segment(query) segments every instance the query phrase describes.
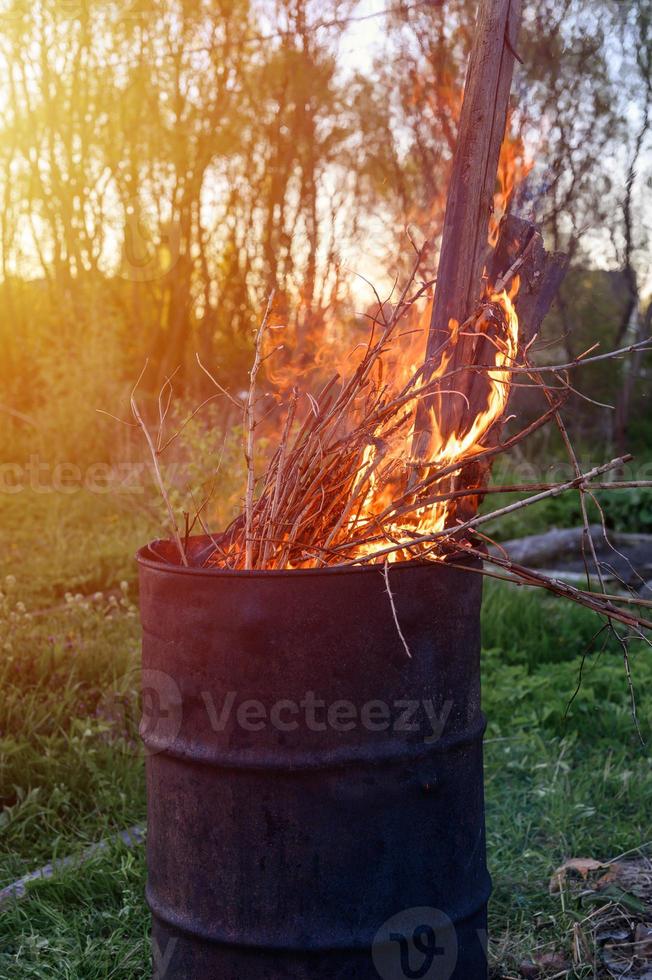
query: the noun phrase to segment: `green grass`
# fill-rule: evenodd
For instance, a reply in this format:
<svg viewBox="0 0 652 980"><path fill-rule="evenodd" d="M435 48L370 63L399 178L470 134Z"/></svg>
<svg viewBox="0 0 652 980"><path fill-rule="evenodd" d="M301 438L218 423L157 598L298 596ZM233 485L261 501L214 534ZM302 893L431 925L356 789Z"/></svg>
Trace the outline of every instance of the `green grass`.
<svg viewBox="0 0 652 980"><path fill-rule="evenodd" d="M0 571L14 574L19 581L20 597L34 609L62 601L66 591L88 593L117 586L121 580L135 580L134 555L145 539L160 534L157 503L151 504L149 495L104 495L81 490L74 494L24 492L17 495L0 495Z"/></svg>
<svg viewBox="0 0 652 980"><path fill-rule="evenodd" d="M142 848L131 851L121 846L112 848L84 864L83 870L72 869L59 873L55 880L41 882L33 888L28 899L15 903L3 912L2 941L0 948L0 977L5 978L47 978L53 980L76 980L80 978L102 978L106 980L134 980L152 975L147 970L149 920L143 904L144 852Z"/></svg>
<svg viewBox="0 0 652 980"><path fill-rule="evenodd" d="M641 745L633 726L622 662L614 651L591 657L585 665L581 690L569 708L578 680L577 659L561 662L553 649L554 659L533 665L515 662L515 648L506 659L501 649L495 647L484 654L484 705L490 720L486 748L488 854L495 885L491 909L494 953L503 968L513 970L535 950L563 948L569 953L569 932L580 910L571 905L564 914L558 896L550 897L547 886L553 870L569 857L588 856L604 860L649 841L652 776L648 749ZM639 654L632 657L641 727L649 737L652 702L650 691L652 668L649 657ZM594 976L589 967L570 975L579 977Z"/></svg>
<svg viewBox="0 0 652 980"><path fill-rule="evenodd" d="M112 514L110 498L52 497L0 504L3 528L1 576L13 575L0 619L0 798L0 887L57 856L79 853L88 843L145 819L142 755L136 737L135 682L139 643L132 555L138 543L157 532L145 510ZM589 613L526 590L489 582L484 605L484 701L489 720L486 750L488 854L495 887L491 905L492 963L495 977L518 975L518 964L538 949L569 948L569 933L578 909L547 893L552 870L572 855L607 858L647 841L652 803L652 775L648 750L640 745L632 720L621 654L613 643L586 656L580 691L568 707L577 685L581 654L587 651L598 624ZM0 932L0 979L136 980L150 976L147 935L148 917L143 898L144 850L115 845L82 866L59 872L54 880L31 884L27 898L2 910ZM642 732L648 737L652 715L652 656L633 647L632 665ZM103 588L103 598L65 603L65 592L88 591ZM20 601L29 609L57 608L29 619L19 608ZM590 968L580 966L570 977L591 977Z"/></svg>

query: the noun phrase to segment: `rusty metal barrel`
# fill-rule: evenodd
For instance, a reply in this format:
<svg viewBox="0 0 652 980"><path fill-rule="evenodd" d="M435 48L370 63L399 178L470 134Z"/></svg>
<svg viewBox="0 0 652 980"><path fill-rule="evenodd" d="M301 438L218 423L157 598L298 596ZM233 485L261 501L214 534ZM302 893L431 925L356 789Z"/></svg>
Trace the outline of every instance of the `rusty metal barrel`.
<svg viewBox="0 0 652 980"><path fill-rule="evenodd" d="M138 553L143 634L143 721L148 793L147 898L153 916L152 947L156 980L351 980L486 980L486 909L491 885L485 862L482 738L485 724L480 705L480 628L481 578L474 563L402 563L381 567L238 572L199 566L206 539L192 539L193 565L178 566L170 542L156 541Z"/></svg>

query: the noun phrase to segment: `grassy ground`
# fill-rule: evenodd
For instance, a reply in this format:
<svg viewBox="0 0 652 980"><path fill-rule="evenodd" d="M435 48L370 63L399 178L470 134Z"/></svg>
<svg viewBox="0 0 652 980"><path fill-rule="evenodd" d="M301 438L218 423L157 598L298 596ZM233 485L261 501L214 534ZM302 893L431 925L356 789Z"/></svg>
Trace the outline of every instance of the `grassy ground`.
<svg viewBox="0 0 652 980"><path fill-rule="evenodd" d="M0 600L0 804L0 887L57 856L77 853L90 842L144 820L145 808L141 756L136 739L136 706L133 692L139 640L132 555L138 543L158 531L146 508L117 511L113 499L80 493L69 497L25 494L0 501L0 572L5 599ZM491 959L495 977L518 976L518 964L535 951L567 949L578 909L548 894L547 880L567 856L610 857L643 843L651 835L652 775L648 751L640 744L632 724L622 660L612 646L587 658L581 690L566 712L577 683L580 658L598 625L590 615L530 593L495 585L487 589L484 611L484 699L490 721L487 737L488 852L495 888L491 909ZM0 930L0 979L131 980L149 976L143 851L114 846L83 865L31 886L27 898L2 910ZM641 729L648 735L652 716L652 656L632 650ZM569 977L591 977L592 968L579 966ZM103 593L86 601L73 599L76 593Z"/></svg>

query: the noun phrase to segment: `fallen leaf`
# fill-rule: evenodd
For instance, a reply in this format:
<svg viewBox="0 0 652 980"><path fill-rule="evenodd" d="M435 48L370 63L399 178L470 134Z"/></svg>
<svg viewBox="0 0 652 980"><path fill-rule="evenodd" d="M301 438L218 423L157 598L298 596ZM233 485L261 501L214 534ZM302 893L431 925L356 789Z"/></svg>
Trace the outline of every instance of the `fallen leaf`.
<svg viewBox="0 0 652 980"><path fill-rule="evenodd" d="M606 864L595 859L589 858L571 858L558 868L556 870L550 880L549 889L550 893L559 892L570 871L585 881L591 872L607 867Z"/></svg>

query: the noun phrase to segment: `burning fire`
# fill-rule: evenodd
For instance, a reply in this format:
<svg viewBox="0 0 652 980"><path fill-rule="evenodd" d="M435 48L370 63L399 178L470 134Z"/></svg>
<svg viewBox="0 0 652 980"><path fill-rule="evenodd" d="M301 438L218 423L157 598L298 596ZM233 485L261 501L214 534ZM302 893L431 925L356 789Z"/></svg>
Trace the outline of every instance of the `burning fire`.
<svg viewBox="0 0 652 980"><path fill-rule="evenodd" d="M514 365L517 356L519 324L513 301L518 291L519 281L516 276L509 291L489 295L487 306L474 325L478 336L488 337L492 325L501 327L500 333L491 338L495 364L485 373L486 399L483 407L471 416L470 423L448 435L442 433L436 406L430 406L430 442L427 457L428 465L421 470L421 481L431 481L427 497L445 495L447 475L437 480L438 472L467 464L486 448L483 440L504 414L510 393L509 372L503 369ZM386 536L391 540L409 543L414 536L430 535L447 527L454 528L458 499L427 502L415 509L408 522L394 522L385 527ZM370 524L389 507L394 487L382 483L374 471L370 478L368 491L358 520L361 525ZM454 319L449 325L451 341L432 378L444 380L453 358L460 331L460 325ZM386 454L383 463L388 468L393 461L410 460L410 449L414 435L413 423L405 437ZM363 454L361 470L369 467L378 455L378 449L370 443ZM359 554L371 554L377 545L362 544L358 550ZM398 550L386 556L388 561L395 561L408 557ZM445 397L460 397L453 388L449 388ZM424 321L429 322L431 304L427 305ZM471 508L475 510L478 498L471 501ZM467 423L469 415L465 413L462 420ZM399 381L399 388L409 379Z"/></svg>
<svg viewBox="0 0 652 980"><path fill-rule="evenodd" d="M243 540L251 550L250 567L296 568L347 561L396 561L422 554L442 558L445 553L434 544L419 542L425 536L455 532L462 504L466 515L476 509L479 497L456 492L460 485L468 490L483 485L469 472L504 413L509 395L509 368L514 364L518 350L518 320L513 301L519 284L515 278L511 290L488 295L473 316L461 325L451 321L448 344L432 377L424 379L418 349L425 350L431 303L422 313L417 324L411 329L412 306L404 318L395 314L388 324L375 324L380 336L350 353L347 375L334 375L317 396L299 396L296 385L285 395L289 402L279 446L270 463L257 498L249 500L249 510L227 530L210 562L228 567L242 567ZM425 461L411 456L417 406L423 398L429 398L430 438ZM459 428L448 434L443 432L438 411L445 399L462 397L466 403ZM475 347L473 366L450 371L458 342L471 336Z"/></svg>
<svg viewBox="0 0 652 980"><path fill-rule="evenodd" d="M513 301L520 285L515 276L508 291L489 292L464 324L452 320L434 370L424 362L433 298L420 313L406 290L397 303L374 309L370 334L348 350L332 325L322 323L321 339L309 358L281 355L283 327L274 314L258 335L255 366L265 362L267 378L273 380L286 415L277 432L270 433L277 445L264 476L256 478L250 451L245 510L219 540L210 562L228 567L294 568L362 561L394 561L417 557L445 558L445 542L476 511L481 495L468 492L484 487L488 469L483 461L505 412L510 392L510 370L517 360L519 325ZM494 217L505 208L514 188L521 144L508 138L503 146ZM427 405L428 445L413 457L419 404ZM321 390L300 394L297 381L302 376L306 380L322 375ZM247 445L252 446L255 424L250 400L245 416ZM323 364L337 371L323 384ZM488 242L495 247L497 232L492 220ZM469 364L460 364L460 350L468 354ZM250 399L256 386L253 370Z"/></svg>

